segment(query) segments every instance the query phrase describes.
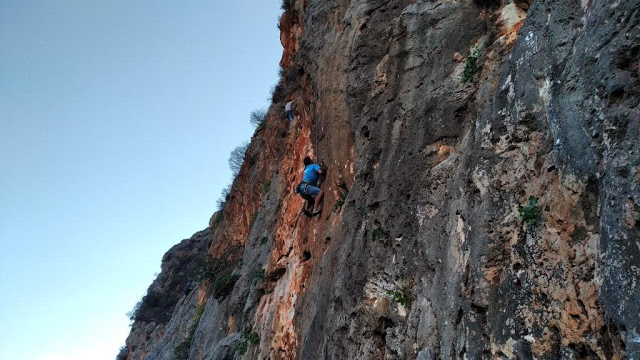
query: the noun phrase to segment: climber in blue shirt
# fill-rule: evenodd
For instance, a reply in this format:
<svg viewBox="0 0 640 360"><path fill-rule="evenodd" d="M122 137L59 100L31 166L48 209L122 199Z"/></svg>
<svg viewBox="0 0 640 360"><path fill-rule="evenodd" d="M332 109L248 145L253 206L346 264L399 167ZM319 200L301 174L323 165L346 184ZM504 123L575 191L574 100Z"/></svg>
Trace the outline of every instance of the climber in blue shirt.
<svg viewBox="0 0 640 360"><path fill-rule="evenodd" d="M183 290L183 295L186 296L188 295L193 288L192 285L191 281L188 281L185 286Z"/></svg>
<svg viewBox="0 0 640 360"><path fill-rule="evenodd" d="M296 187L295 192L300 194L307 202L305 205L304 211L307 216L314 216L319 214L322 210L320 207L324 194L322 190L316 186L320 176L325 171L317 164L313 163L309 156L306 156L303 161L305 168L302 182ZM309 208L313 203L313 211L309 214Z"/></svg>

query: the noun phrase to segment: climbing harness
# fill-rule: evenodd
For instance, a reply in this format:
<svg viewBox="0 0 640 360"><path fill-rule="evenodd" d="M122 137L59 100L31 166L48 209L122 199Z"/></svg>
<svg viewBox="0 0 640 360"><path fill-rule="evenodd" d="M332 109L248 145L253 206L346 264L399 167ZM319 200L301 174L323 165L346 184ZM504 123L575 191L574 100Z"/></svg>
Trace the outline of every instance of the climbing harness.
<svg viewBox="0 0 640 360"><path fill-rule="evenodd" d="M311 186L311 184L309 181L305 180L304 180L299 184L297 185L296 189L296 193L300 193L302 197L306 196L310 196L308 193L309 186Z"/></svg>
<svg viewBox="0 0 640 360"><path fill-rule="evenodd" d="M308 192L309 187L313 185L308 181L304 180L301 183L296 186L295 191L296 194L300 194L301 197L306 200L312 204L314 203L315 199Z"/></svg>

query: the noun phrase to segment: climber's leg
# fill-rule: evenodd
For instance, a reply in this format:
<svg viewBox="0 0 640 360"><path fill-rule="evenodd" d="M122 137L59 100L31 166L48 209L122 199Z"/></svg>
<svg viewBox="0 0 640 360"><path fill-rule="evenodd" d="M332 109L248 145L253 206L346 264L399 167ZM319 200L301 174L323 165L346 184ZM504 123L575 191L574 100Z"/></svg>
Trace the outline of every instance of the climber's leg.
<svg viewBox="0 0 640 360"><path fill-rule="evenodd" d="M323 197L324 194L322 190L317 187L313 186L309 186L307 192L309 195L314 196L315 200L315 202L312 215L316 215L320 213L321 209L321 204Z"/></svg>

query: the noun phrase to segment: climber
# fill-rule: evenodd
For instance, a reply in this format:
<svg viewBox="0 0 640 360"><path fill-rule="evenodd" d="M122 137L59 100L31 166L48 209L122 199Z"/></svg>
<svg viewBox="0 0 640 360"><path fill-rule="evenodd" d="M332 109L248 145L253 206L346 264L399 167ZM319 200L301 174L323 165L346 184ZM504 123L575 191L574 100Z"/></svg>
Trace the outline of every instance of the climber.
<svg viewBox="0 0 640 360"><path fill-rule="evenodd" d="M295 192L301 195L306 201L304 212L309 217L317 215L322 211L321 205L324 194L322 190L317 187L318 181L320 177L325 172L319 165L312 162L311 158L307 156L303 161L305 168L302 182L295 187ZM313 211L309 213L309 209L313 204Z"/></svg>
<svg viewBox="0 0 640 360"><path fill-rule="evenodd" d="M186 285L183 290L183 293L185 297L189 294L192 289L192 285L191 281L188 281L186 284Z"/></svg>
<svg viewBox="0 0 640 360"><path fill-rule="evenodd" d="M184 303L186 300L189 294L193 288L192 283L191 281L188 281L183 289L183 295L180 299L177 304L179 305Z"/></svg>
<svg viewBox="0 0 640 360"><path fill-rule="evenodd" d="M292 120L293 122L294 116L292 110L293 103L297 101L294 94L292 94L290 98L290 101L285 104L285 115L289 123L291 123Z"/></svg>

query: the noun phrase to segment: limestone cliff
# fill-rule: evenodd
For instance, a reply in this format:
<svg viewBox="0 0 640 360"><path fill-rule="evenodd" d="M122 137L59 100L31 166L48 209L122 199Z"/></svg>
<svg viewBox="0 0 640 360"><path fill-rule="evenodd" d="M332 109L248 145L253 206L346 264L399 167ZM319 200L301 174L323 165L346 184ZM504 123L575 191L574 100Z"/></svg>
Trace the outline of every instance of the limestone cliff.
<svg viewBox="0 0 640 360"><path fill-rule="evenodd" d="M283 75L274 92L268 119L257 129L224 209L213 217L209 227L165 254L161 273L152 286L120 357L129 359L640 359L640 108L640 0L431 0L290 0L280 21ZM328 167L323 215L314 218L298 217L303 201L292 191L301 178L302 159L309 154ZM294 122L288 128L281 111L291 92L299 98ZM182 299L180 281L199 278L194 290Z"/></svg>

